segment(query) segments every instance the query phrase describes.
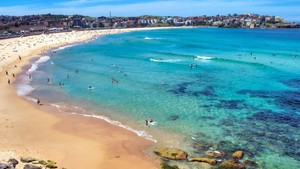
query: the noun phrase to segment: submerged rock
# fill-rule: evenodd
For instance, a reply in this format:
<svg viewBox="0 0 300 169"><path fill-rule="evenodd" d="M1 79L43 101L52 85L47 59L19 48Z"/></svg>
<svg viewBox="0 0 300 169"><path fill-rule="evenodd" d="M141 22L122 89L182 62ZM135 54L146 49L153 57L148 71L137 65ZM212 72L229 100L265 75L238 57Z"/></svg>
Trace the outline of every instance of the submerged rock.
<svg viewBox="0 0 300 169"><path fill-rule="evenodd" d="M161 169L179 169L179 167L175 165L173 166L170 165L165 162L164 161L161 165Z"/></svg>
<svg viewBox="0 0 300 169"><path fill-rule="evenodd" d="M203 162L211 164L212 165L214 165L218 162L214 159L208 158L191 158L190 157L189 162Z"/></svg>
<svg viewBox="0 0 300 169"><path fill-rule="evenodd" d="M37 159L30 157L21 157L20 161L21 159L21 162L25 163L29 163L37 160Z"/></svg>
<svg viewBox="0 0 300 169"><path fill-rule="evenodd" d="M178 119L180 117L177 115L173 115L168 118L168 119L172 121L174 121Z"/></svg>
<svg viewBox="0 0 300 169"><path fill-rule="evenodd" d="M26 164L23 169L42 169L42 167L37 166L30 164Z"/></svg>
<svg viewBox="0 0 300 169"><path fill-rule="evenodd" d="M232 158L236 158L239 159L243 158L243 151L239 150L240 151L236 151L232 154Z"/></svg>
<svg viewBox="0 0 300 169"><path fill-rule="evenodd" d="M187 157L187 153L185 151L174 148L169 148L159 147L154 150L154 152L158 155L162 157L176 160L185 160Z"/></svg>
<svg viewBox="0 0 300 169"><path fill-rule="evenodd" d="M212 157L217 158L226 156L226 153L225 152L213 151L209 150L205 152L206 155Z"/></svg>
<svg viewBox="0 0 300 169"><path fill-rule="evenodd" d="M249 160L244 160L243 163L244 164L248 166L255 167L257 166L257 163L253 161Z"/></svg>
<svg viewBox="0 0 300 169"><path fill-rule="evenodd" d="M228 160L230 161L226 161L222 162L219 168L222 169L245 169L245 165L237 163L237 162L233 160Z"/></svg>

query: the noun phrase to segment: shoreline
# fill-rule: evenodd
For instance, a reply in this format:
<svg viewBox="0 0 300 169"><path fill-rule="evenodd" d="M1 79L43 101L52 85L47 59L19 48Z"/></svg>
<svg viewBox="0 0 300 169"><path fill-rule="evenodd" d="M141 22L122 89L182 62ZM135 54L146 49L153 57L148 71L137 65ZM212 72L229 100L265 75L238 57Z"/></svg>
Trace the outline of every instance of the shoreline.
<svg viewBox="0 0 300 169"><path fill-rule="evenodd" d="M87 38L84 33L91 33L89 32L84 32L81 39L75 39L72 43L66 38L59 43L50 45L49 44L38 46L34 45L36 50L29 49L22 54L22 60L18 60L19 51L23 52L21 48L26 48L25 44L20 44L19 38L0 40L2 48L4 46L2 42L7 40L9 45L15 41L19 43L19 48L15 48L11 53L4 47L7 57L6 61L1 60L0 76L2 92L0 92L0 97L3 101L0 106L2 123L1 132L3 137L0 140L1 147L0 152L13 151L18 156L34 156L40 158L48 158L58 162L59 166L70 168L97 168L101 167L114 168L118 168L135 165L138 168L158 168L159 164L145 156L144 150L152 146L153 143L127 130L98 119L93 118L83 117L66 114L50 113L18 96L13 86L7 84L7 79L11 79L11 83L15 82L11 75L12 71L16 76L22 71L21 68L29 65L31 59L40 57L42 53L52 48L56 48L70 44L87 41L105 34L99 32L95 32ZM25 37L33 41L44 35ZM123 32L143 30L150 30L148 29L129 29ZM9 73L9 76L5 75L6 69ZM70 32L74 36L78 32ZM17 68L13 67L17 64Z"/></svg>

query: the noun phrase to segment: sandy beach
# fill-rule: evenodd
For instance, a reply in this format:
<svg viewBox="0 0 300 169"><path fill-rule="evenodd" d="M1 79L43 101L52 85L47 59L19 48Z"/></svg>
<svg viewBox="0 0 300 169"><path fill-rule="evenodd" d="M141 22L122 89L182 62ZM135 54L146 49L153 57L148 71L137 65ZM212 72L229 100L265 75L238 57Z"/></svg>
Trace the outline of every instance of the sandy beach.
<svg viewBox="0 0 300 169"><path fill-rule="evenodd" d="M31 36L0 40L0 47L1 51L0 60L0 85L1 89L0 96L0 131L1 135L0 142L0 163L6 160L10 157L30 156L42 159L50 159L58 162L58 166L70 169L82 169L87 168L91 169L108 168L115 168L113 169L128 167L132 169L137 168L145 168L150 169L159 167L158 163L148 158L143 151L147 149L154 144L154 143L136 135L136 134L98 119L58 113L45 111L43 107L36 104L32 103L17 95L12 85L20 72L22 67L29 63L30 59L37 57L42 53L50 49L74 43L85 41L105 34L126 32L136 30L146 30L144 29L125 29L123 30L107 30L83 31ZM16 167L21 169L21 164ZM10 85L8 83L9 79Z"/></svg>

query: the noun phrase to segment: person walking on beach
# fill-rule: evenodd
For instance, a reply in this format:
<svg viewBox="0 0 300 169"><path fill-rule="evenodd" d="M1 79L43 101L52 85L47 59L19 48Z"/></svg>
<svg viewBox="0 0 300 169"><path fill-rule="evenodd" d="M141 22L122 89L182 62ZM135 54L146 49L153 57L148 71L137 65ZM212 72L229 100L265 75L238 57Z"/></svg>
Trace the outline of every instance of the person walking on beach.
<svg viewBox="0 0 300 169"><path fill-rule="evenodd" d="M8 71L6 69L6 75L8 75Z"/></svg>
<svg viewBox="0 0 300 169"><path fill-rule="evenodd" d="M19 54L19 60L23 60L22 59Z"/></svg>
<svg viewBox="0 0 300 169"><path fill-rule="evenodd" d="M15 74L13 72L12 74L15 79Z"/></svg>
<svg viewBox="0 0 300 169"><path fill-rule="evenodd" d="M10 79L8 79L8 83L10 86Z"/></svg>

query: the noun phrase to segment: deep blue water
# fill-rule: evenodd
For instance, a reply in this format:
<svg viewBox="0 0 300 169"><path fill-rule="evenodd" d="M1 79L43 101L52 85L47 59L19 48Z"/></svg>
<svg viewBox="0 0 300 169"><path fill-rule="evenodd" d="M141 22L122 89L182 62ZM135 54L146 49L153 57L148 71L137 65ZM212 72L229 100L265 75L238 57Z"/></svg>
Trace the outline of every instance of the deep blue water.
<svg viewBox="0 0 300 169"><path fill-rule="evenodd" d="M176 29L134 32L121 34L103 36L94 41L75 46L49 54L51 61L39 65L38 71L34 72L32 86L36 88L31 95L59 105L69 106L69 111L74 111L74 105L83 108L85 113L103 115L131 126L138 130L144 130L163 144L169 144L180 147L186 150L193 156L202 156L204 151L193 148L194 144L200 144L209 149L230 153L241 148L246 154L245 158L253 160L259 164L259 168L300 168L300 30L276 29L255 30L245 29L208 29ZM149 128L144 125L146 119L151 116L157 124ZM52 85L47 85L47 78L51 81ZM58 85L63 82L64 88Z"/></svg>

